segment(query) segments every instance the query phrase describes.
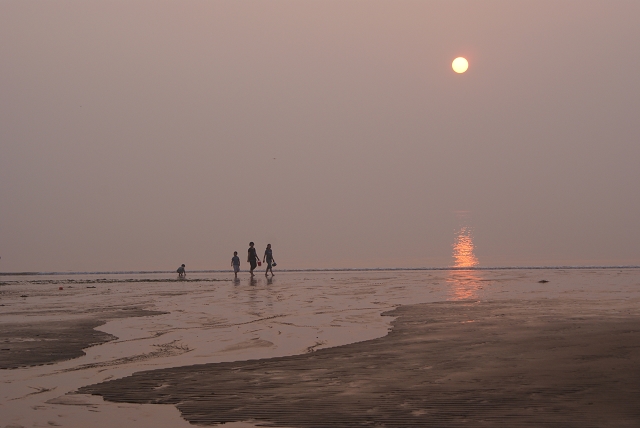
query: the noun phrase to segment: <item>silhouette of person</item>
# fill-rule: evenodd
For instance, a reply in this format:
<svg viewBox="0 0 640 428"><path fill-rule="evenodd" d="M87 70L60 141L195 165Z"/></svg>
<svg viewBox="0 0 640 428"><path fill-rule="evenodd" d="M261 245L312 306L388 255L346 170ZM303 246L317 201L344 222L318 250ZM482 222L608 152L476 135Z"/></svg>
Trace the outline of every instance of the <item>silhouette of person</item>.
<svg viewBox="0 0 640 428"><path fill-rule="evenodd" d="M254 275L253 271L256 268L259 261L259 256L258 258L256 250L254 247L254 242L250 242L248 252L248 258L247 260L250 264L250 273L252 278Z"/></svg>
<svg viewBox="0 0 640 428"><path fill-rule="evenodd" d="M233 268L234 272L234 278L237 278L237 275L240 269L240 259L237 254L239 253L236 251L234 251L234 255L231 260L231 264Z"/></svg>
<svg viewBox="0 0 640 428"><path fill-rule="evenodd" d="M266 258L267 267L265 271L265 276L267 276L269 271L270 273L271 271L272 277L274 275L272 269L273 264L275 264L271 247L271 244L268 244L265 251L263 258L264 263Z"/></svg>

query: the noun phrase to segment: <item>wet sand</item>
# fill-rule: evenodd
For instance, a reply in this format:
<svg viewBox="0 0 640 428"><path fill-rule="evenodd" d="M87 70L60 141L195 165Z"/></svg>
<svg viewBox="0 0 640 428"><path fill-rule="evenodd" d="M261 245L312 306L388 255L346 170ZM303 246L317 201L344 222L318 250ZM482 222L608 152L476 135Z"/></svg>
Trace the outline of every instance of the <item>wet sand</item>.
<svg viewBox="0 0 640 428"><path fill-rule="evenodd" d="M638 426L640 421L640 314L635 304L626 307L571 301L527 301L433 303L401 307L385 314L397 317L389 334L381 338L300 355L253 361L210 364L141 372L125 378L82 388L79 393L100 394L109 401L148 404L174 404L188 422L201 425L250 420L286 427L355 427L366 425L393 427L420 426L506 426L611 427Z"/></svg>
<svg viewBox="0 0 640 428"><path fill-rule="evenodd" d="M27 323L3 323L0 333L0 369L10 369L48 364L80 357L85 355L84 349L117 339L116 336L96 330L96 328L104 324L110 319L158 315L163 313L156 311L149 311L136 308L121 308L120 310L97 313L85 314L86 318L56 321L52 320Z"/></svg>
<svg viewBox="0 0 640 428"><path fill-rule="evenodd" d="M96 426L177 427L233 421L224 426L244 427L262 424L294 427L368 425L391 426L494 426L498 425L565 426L638 426L640 418L632 407L638 400L638 367L640 271L630 270L545 271L288 273L267 279L231 281L231 275L191 276L186 283L156 276L0 278L0 319L5 349L20 343L22 355L33 345L54 347L41 354L50 364L0 371L0 426ZM13 356L2 360L7 367L43 363ZM70 337L74 340L33 340L45 334L46 339ZM86 343L85 355L73 358ZM111 401L87 394L101 394Z"/></svg>

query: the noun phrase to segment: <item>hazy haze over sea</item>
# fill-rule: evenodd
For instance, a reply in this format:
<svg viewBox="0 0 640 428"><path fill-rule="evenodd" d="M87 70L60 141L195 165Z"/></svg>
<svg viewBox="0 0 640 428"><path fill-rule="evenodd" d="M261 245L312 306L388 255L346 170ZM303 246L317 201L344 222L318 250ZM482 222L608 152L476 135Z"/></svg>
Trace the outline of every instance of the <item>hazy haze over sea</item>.
<svg viewBox="0 0 640 428"><path fill-rule="evenodd" d="M255 241L260 256L269 241L281 268L594 265L640 265L640 199L638 195L640 147L640 86L637 79L640 66L640 3L635 1L269 1L164 2L92 1L31 2L4 0L0 10L0 272L170 270L185 262L187 269L226 269L235 249L243 260L249 241ZM450 64L456 56L466 56L471 67L464 75L453 74Z"/></svg>

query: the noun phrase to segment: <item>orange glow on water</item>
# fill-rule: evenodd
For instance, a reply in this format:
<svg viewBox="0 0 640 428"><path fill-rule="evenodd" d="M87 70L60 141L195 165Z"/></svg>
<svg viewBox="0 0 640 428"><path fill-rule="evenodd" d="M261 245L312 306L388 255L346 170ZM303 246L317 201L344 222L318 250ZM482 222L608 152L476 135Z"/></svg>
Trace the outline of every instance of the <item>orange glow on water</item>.
<svg viewBox="0 0 640 428"><path fill-rule="evenodd" d="M465 300L478 298L479 291L482 290L482 277L480 276L480 272L472 270L451 270L446 281L450 285L451 299L454 300Z"/></svg>
<svg viewBox="0 0 640 428"><path fill-rule="evenodd" d="M478 265L478 260L474 253L474 246L471 234L471 230L464 225L457 234L456 241L453 245L453 253L454 263L453 267L459 268L466 267L474 267Z"/></svg>
<svg viewBox="0 0 640 428"><path fill-rule="evenodd" d="M473 299L478 297L478 292L482 289L480 272L473 270L452 270L449 274L447 281L451 287L452 299L459 300ZM453 267L460 269L477 267L479 263L477 258L474 253L474 246L471 227L464 225L455 233L455 241L453 245ZM459 216L461 221L467 223L467 213L461 213Z"/></svg>

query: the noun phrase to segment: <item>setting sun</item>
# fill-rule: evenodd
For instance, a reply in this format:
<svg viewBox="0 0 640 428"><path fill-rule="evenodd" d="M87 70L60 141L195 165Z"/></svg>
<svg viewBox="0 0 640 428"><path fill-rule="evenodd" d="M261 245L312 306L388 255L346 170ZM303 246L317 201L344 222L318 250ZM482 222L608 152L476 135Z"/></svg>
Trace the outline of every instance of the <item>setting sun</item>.
<svg viewBox="0 0 640 428"><path fill-rule="evenodd" d="M457 73L464 73L468 68L468 62L465 58L461 57L457 57L457 58L453 60L452 65L453 70Z"/></svg>

